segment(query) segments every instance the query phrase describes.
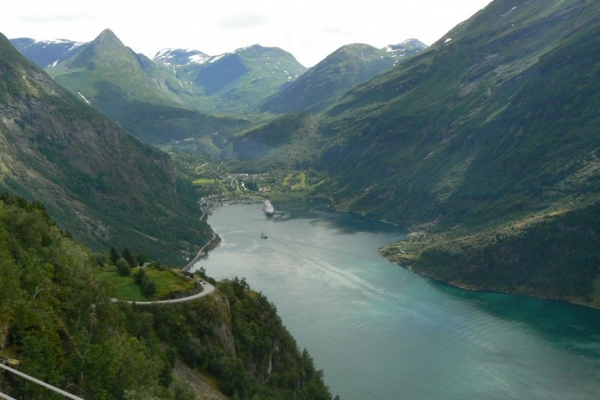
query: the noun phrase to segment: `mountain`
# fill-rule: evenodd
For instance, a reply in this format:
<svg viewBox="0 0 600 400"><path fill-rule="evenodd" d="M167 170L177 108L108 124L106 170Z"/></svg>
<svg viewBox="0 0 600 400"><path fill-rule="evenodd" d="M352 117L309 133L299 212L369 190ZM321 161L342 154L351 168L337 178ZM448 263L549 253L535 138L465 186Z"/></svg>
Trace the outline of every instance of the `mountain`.
<svg viewBox="0 0 600 400"><path fill-rule="evenodd" d="M150 142L156 142L162 139L150 131L140 129L136 119L147 114L157 114L164 110L186 109L181 100L168 88L168 75L158 68L150 59L134 52L123 44L113 32L106 29L94 40L81 46L81 50L69 58L47 69L56 82L119 123L126 129L143 140Z"/></svg>
<svg viewBox="0 0 600 400"><path fill-rule="evenodd" d="M102 32L96 39L82 46L81 50L69 58L48 69L49 73L58 83L93 103L101 110L111 110L110 103L115 102L119 103L131 99L142 101L153 104L170 105L180 105L180 100L167 89L165 81L155 74L156 67L149 58L134 52L123 44L113 32L107 29Z"/></svg>
<svg viewBox="0 0 600 400"><path fill-rule="evenodd" d="M4 36L0 36L0 189L43 203L52 217L65 229L70 231L77 238L97 249L112 245L121 246L126 243L146 252L152 256L180 262L179 250L188 244L195 249L207 242L212 235L205 222L197 221L198 212L190 183L179 177L169 156L129 135L119 126L55 83L47 74L16 51Z"/></svg>
<svg viewBox="0 0 600 400"><path fill-rule="evenodd" d="M261 108L263 112L283 113L314 112L322 111L340 99L345 92L374 76L378 73L390 68L409 57L427 48L427 46L415 39L409 39L401 44L389 46L383 50L364 44L353 44L344 46L337 50L283 89L266 100Z"/></svg>
<svg viewBox="0 0 600 400"><path fill-rule="evenodd" d="M600 85L595 77L600 67L600 56L591 50L600 47L600 6L594 1L495 1L444 36L428 50L349 92L329 113L322 124L337 143L326 151L320 163L337 179L329 188L343 206L380 218L401 222L420 232L409 248L395 247L388 255L429 275L458 285L566 299L585 303L598 302L600 295L592 282L600 273L596 252L598 222L587 217L600 198L600 169L596 160L600 139L595 133L600 125ZM543 249L570 235L588 240L568 241L570 257L556 257L556 252L522 253L523 248ZM442 236L419 239L436 233Z"/></svg>
<svg viewBox="0 0 600 400"><path fill-rule="evenodd" d="M182 82L181 88L192 87L192 94L186 97L181 89L180 94L188 103L202 110L221 113L225 112L234 113L256 113L262 100L271 95L282 86L294 80L307 70L290 53L278 48L270 48L254 45L239 49L234 52L206 58L199 56L186 60L185 56L179 59L184 64L178 64L173 61L168 61L176 73L177 78ZM154 60L164 64L165 55L161 52ZM174 53L166 53L184 55L185 51L179 50Z"/></svg>
<svg viewBox="0 0 600 400"><path fill-rule="evenodd" d="M190 68L190 60L197 62L204 58L204 53L192 50L166 50L158 53L155 62L125 46L112 31L107 29L91 42L79 44L70 51L70 47L53 48L42 42L36 42L31 39L13 39L21 52L42 67L60 84L85 102L96 108L117 122L128 131L145 142L162 144L191 139L196 141L195 150L206 155L220 152L220 146L234 133L249 127L251 123L245 118L223 115L216 116L206 112L199 112L199 107L216 113L215 99L203 95L203 89L194 87L195 76L188 82L177 77L180 62ZM239 102L244 100L233 99L227 103L232 108L240 108ZM260 84L256 84L253 89L263 90ZM258 94L254 92L248 97L253 98ZM214 136L216 131L219 135L218 140ZM270 57L267 50L264 57ZM194 94L196 89L201 95ZM246 54L252 51L240 52Z"/></svg>
<svg viewBox="0 0 600 400"><path fill-rule="evenodd" d="M351 202L360 208L386 218L407 214L435 221L441 214L450 225L467 216L461 212L447 212L446 205L472 201L476 208L469 206L463 210L468 216L481 220L489 220L489 206L496 201L507 202L504 208L508 212L551 198L539 194L556 189L555 185L581 168L580 160L593 149L594 137L583 133L589 123L595 123L595 114L590 112L584 126L575 120L576 116L561 109L577 104L582 111L595 105L590 77L595 67L595 59L587 54L581 44L596 45L590 37L596 28L596 7L590 2L565 1L559 6L549 0L523 4L517 1L496 1L450 32L428 50L349 92L343 100L328 113L327 120L332 134L345 137L343 146L331 149L322 162L330 169L359 184ZM572 154L566 153L565 135L569 135ZM374 186L365 197L359 188ZM542 167L547 169L548 177L542 177ZM558 73L573 73L559 78Z"/></svg>
<svg viewBox="0 0 600 400"><path fill-rule="evenodd" d="M496 0L442 37L429 48L347 92L341 100L318 117L318 128L307 137L285 130L294 124L279 127L289 140L284 145L301 155L314 149L312 165L331 177L317 189L332 197L337 207L408 226L411 230L411 240L384 248L387 257L422 273L462 287L493 290L561 299L600 306L599 219L594 216L600 200L599 128L600 82L597 78L600 65L600 15L598 2L573 0L524 2L515 0ZM246 135L256 141L272 131L263 127ZM278 152L277 147L262 149L263 157L271 157Z"/></svg>
<svg viewBox="0 0 600 400"><path fill-rule="evenodd" d="M248 126L248 122L239 118L233 118L225 116L218 117L199 112L189 107L178 91L181 83L174 75L172 69L164 64L160 66L141 54L137 54L123 44L111 30L105 30L93 41L81 46L82 50L70 58L47 70L57 82L117 122L133 135L149 143L160 144L191 138L211 137L217 131L225 138L231 133ZM200 151L209 153L214 152L215 144L211 142Z"/></svg>
<svg viewBox="0 0 600 400"><path fill-rule="evenodd" d="M39 41L29 38L18 38L16 39L10 39L10 43L22 54L30 60L43 68L50 68L63 61L71 57L81 51L81 47L84 43L61 39L55 40L47 40Z"/></svg>

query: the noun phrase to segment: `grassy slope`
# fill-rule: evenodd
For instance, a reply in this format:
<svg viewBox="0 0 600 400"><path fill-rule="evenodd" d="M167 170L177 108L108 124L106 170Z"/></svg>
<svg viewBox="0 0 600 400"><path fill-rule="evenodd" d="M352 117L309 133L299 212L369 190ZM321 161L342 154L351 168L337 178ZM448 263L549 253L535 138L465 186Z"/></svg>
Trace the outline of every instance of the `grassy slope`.
<svg viewBox="0 0 600 400"><path fill-rule="evenodd" d="M249 172L265 172L277 170L303 169L313 164L315 159L320 155L325 147L325 139L319 132L319 117L308 114L289 115L274 119L241 133L231 140L223 155L232 158L242 165L241 168Z"/></svg>
<svg viewBox="0 0 600 400"><path fill-rule="evenodd" d="M600 58L586 50L599 46L598 36L600 28L593 26L575 35L541 59L533 74L514 100L515 107L506 109L491 125L499 132L504 132L506 138L490 146L487 163L483 159L474 161L472 176L467 175L458 193L499 193L493 202L456 201L463 206L463 215L490 213L483 230L463 237L468 228L447 232L434 243L410 245L409 258L418 255L417 265L423 266L425 272L461 285L482 286L499 290L564 299L585 304L600 305L600 293L593 283L600 274L597 252L600 242L596 233L600 227L597 216L600 199L600 165L596 155L600 147L600 140L596 134L600 128L600 117L596 114L600 101L600 87L594 77L600 70ZM412 262L393 245L385 252L398 262Z"/></svg>
<svg viewBox="0 0 600 400"><path fill-rule="evenodd" d="M164 299L171 298L178 293L185 293L195 289L196 283L194 280L186 279L183 275L180 270L164 269L162 270L149 268L145 268L144 271L148 277L156 283L156 292L152 299ZM130 276L120 276L117 271L117 267L107 266L97 271L96 278L99 282L104 282L117 288L116 294L116 298L124 300L143 301L148 301L149 299L141 293L140 285L135 282L134 277L139 268L132 268Z"/></svg>

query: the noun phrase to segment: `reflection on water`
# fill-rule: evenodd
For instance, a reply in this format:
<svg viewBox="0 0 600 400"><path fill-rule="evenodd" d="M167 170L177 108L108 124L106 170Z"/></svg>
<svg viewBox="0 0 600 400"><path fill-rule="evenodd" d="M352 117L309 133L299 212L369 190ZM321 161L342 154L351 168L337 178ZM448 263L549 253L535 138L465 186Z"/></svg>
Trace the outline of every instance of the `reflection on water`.
<svg viewBox="0 0 600 400"><path fill-rule="evenodd" d="M439 284L392 264L381 258L377 251L382 245L403 237L404 232L391 225L362 219L352 215L328 212L321 204L307 203L274 204L278 212L274 218L266 219L259 205L238 205L221 208L208 221L223 239L222 246L211 253L209 260L201 263L215 279L245 277L253 288L263 292L277 307L282 319L302 347L309 349L318 368L324 369L326 382L342 399L596 399L600 389L600 312L566 304L491 293L467 292ZM269 236L266 240L259 236L263 232Z"/></svg>
<svg viewBox="0 0 600 400"><path fill-rule="evenodd" d="M587 357L600 358L600 312L594 309L572 305L565 302L504 295L504 294L485 292L472 292L460 290L439 284L439 290L452 296L462 298L481 308L485 312L502 319L509 319L521 323L526 324L539 335L552 342L555 346L574 351L582 350L581 355Z"/></svg>

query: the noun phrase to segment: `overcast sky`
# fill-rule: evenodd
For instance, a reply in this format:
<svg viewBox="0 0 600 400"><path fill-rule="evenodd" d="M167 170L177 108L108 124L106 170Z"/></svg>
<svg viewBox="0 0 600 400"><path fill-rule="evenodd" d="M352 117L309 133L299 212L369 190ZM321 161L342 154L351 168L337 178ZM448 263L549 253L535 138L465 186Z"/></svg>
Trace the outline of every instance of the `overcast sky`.
<svg viewBox="0 0 600 400"><path fill-rule="evenodd" d="M187 48L199 50L211 55L217 55L255 44L270 47L279 47L293 54L299 62L309 68L343 45L354 43L365 43L380 48L415 37L430 46L453 27L487 5L491 0L368 0L358 1L308 0L291 2L283 0L214 0L210 1L194 0L146 1L116 0L14 0L5 2L0 9L0 32L9 38L26 37L37 39L66 39L85 42L93 40L103 29L110 28L128 47L151 58L160 50L166 48Z"/></svg>

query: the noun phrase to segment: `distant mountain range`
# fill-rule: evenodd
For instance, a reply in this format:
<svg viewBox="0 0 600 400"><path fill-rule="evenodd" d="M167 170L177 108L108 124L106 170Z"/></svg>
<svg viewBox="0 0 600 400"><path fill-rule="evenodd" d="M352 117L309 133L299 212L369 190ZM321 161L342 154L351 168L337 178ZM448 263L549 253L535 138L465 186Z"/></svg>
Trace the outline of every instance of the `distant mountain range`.
<svg viewBox="0 0 600 400"><path fill-rule="evenodd" d="M283 85L296 79L306 70L292 55L278 48L268 48L257 45L239 49L234 52L206 58L197 55L193 58L179 57L186 64L175 64L175 58L170 59L169 64L165 63L164 52L160 52L154 60L157 64L162 64L170 66L180 83L180 87L172 89L186 99L189 105L211 112L234 112L240 114L256 113L259 103ZM186 54L181 50L171 50L168 54ZM212 103L208 110L204 105L209 99Z"/></svg>
<svg viewBox="0 0 600 400"><path fill-rule="evenodd" d="M93 42L81 43L66 40L38 41L26 38L12 39L11 43L24 55L47 71L60 83L76 94L80 93L92 103L97 97L116 95L118 103L123 95L115 92L127 82L128 96L133 100L173 106L186 107L214 113L234 112L238 114L254 112L260 100L269 96L282 85L294 80L307 70L292 55L278 48L267 48L257 45L239 49L231 53L210 56L197 50L167 49L158 52L153 60L134 52L123 44L112 31L106 29ZM107 109L101 99L98 108Z"/></svg>
<svg viewBox="0 0 600 400"><path fill-rule="evenodd" d="M39 41L29 38L19 38L17 39L11 39L10 43L22 53L26 57L42 68L50 68L57 65L59 62L64 61L76 54L80 51L79 47L85 43L71 41L69 40L47 40Z"/></svg>
<svg viewBox="0 0 600 400"><path fill-rule="evenodd" d="M249 127L248 119L236 117L242 114L257 115L265 111L278 113L318 111L331 104L347 90L425 48L419 40L408 40L401 44L378 50L366 45L351 45L341 48L321 63L307 71L292 55L280 49L255 45L217 56L210 56L198 50L182 49L167 49L159 51L152 60L127 48L111 30L105 30L92 42L82 43L66 40L40 41L24 38L12 39L11 43L24 55L43 68L60 84L119 123L130 132L146 142L165 143L191 138L197 139L198 151L210 154L218 153L233 134ZM219 143L213 142L211 134L220 132Z"/></svg>
<svg viewBox="0 0 600 400"><path fill-rule="evenodd" d="M218 131L224 135L249 127L249 123L239 118L216 117L197 111L185 102L193 98L191 89L186 91L170 67L158 65L143 55L137 54L123 44L111 30L104 30L94 41L81 44L66 41L44 42L33 42L28 39L16 39L12 41L22 53L41 66L60 84L83 101L93 106L120 124L128 131L144 141L152 143L162 143L180 140L192 137L207 137ZM209 153L213 151L210 142L203 151Z"/></svg>

